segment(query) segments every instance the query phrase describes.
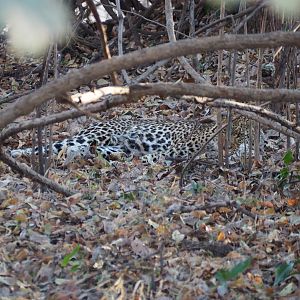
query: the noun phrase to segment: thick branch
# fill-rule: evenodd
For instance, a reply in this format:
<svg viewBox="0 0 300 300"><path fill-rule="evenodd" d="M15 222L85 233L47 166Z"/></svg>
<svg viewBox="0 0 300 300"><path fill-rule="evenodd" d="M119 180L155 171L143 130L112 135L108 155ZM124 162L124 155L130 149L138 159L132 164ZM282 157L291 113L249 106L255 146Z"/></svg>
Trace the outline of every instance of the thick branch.
<svg viewBox="0 0 300 300"><path fill-rule="evenodd" d="M179 83L174 84L172 83L161 83L153 84L142 84L130 86L130 94L139 97L147 95L160 95L161 97L172 96L190 95L202 97L234 99L243 102L249 102L258 100L262 102L266 101L286 103L291 102L300 102L300 90L276 89L262 89L231 87L207 85L208 84Z"/></svg>
<svg viewBox="0 0 300 300"><path fill-rule="evenodd" d="M0 142L4 141L4 140L13 135L24 130L28 130L34 128L38 126L44 126L59 122L65 121L65 120L79 117L84 115L85 112L89 113L105 111L110 108L121 105L126 103L133 102L128 96L115 96L112 100L108 99L104 100L99 103L97 103L83 107L81 110L75 109L70 110L48 116L44 117L12 124L12 125L5 129L0 133Z"/></svg>
<svg viewBox="0 0 300 300"><path fill-rule="evenodd" d="M201 51L211 51L221 49L269 48L276 47L280 45L300 47L300 33L282 32L275 32L274 33L247 35L226 35L222 37L208 37L200 39L196 39L182 40L177 42L165 44L132 52L121 57L114 57L75 71L71 72L65 76L50 83L31 94L23 97L0 112L0 129L4 127L19 117L30 113L36 106L41 104L47 100L61 95L72 89L89 82L94 79L98 78L116 71L154 62L172 57L176 57L189 54L195 54Z"/></svg>
<svg viewBox="0 0 300 300"><path fill-rule="evenodd" d="M137 99L146 95L160 95L161 97L172 96L192 95L201 97L220 98L226 98L238 100L242 99L245 101L255 101L260 100L278 102L300 102L300 90L276 89L257 89L230 87L223 87L201 84L179 83L176 84L170 83L153 84L141 84L128 87L106 87L80 95L75 95L71 97L76 102L76 98L82 103L86 104L98 101L102 98L107 98L93 105L81 106L82 112L75 109L45 117L14 124L1 132L0 137L1 142L10 136L24 130L34 128L39 125L47 125L63 121L70 118L75 118L84 114L84 112L97 112L104 111L112 107L136 101ZM229 107L257 112L261 115L272 118L286 127L290 127L295 131L299 132L300 129L290 122L273 113L256 106L225 100L207 100L202 103L208 103L213 106ZM113 95L121 95L119 96L111 96Z"/></svg>

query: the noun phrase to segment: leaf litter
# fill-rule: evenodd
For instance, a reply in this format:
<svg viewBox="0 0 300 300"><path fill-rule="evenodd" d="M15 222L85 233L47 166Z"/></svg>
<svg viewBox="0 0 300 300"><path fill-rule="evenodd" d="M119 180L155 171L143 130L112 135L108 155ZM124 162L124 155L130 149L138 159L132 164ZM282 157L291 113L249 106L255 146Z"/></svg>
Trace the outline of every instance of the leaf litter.
<svg viewBox="0 0 300 300"><path fill-rule="evenodd" d="M271 147L266 154L267 160L256 162L249 175L238 162L230 168L221 168L208 165L195 167L184 188L178 186L180 171L172 166L153 165L145 166L138 158L130 162L117 160L109 164L98 158L70 162L67 168L56 162L48 171L49 178L78 190L78 194L66 198L49 191L42 193L26 178L12 173L6 165L0 162L0 299L35 299L184 299L206 298L249 299L269 299L273 297L297 297L299 292L299 232L300 224L298 175L299 165L290 154L281 150L272 152ZM142 102L101 113L101 117L110 119L120 115L176 120L201 114L197 105L185 99L148 97ZM67 136L72 130L81 128L86 118L55 126L55 134L59 138ZM9 140L10 146L15 148L30 143L30 135L26 132L19 134L17 140ZM175 66L169 74L175 80L185 78L185 72L173 62ZM4 88L9 92L24 87L6 79ZM161 68L152 74L154 79L167 76L167 70Z"/></svg>

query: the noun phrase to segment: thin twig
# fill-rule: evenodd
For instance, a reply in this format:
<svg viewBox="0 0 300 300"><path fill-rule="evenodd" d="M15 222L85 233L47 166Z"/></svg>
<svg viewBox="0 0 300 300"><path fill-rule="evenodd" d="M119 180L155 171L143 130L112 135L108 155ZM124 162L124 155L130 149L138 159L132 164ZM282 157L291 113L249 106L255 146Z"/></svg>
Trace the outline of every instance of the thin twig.
<svg viewBox="0 0 300 300"><path fill-rule="evenodd" d="M123 54L123 29L124 19L122 11L121 12L120 0L116 0L117 9L118 17L118 52L119 56L122 56ZM128 75L125 69L122 69L121 72L126 83L127 84L131 83Z"/></svg>
<svg viewBox="0 0 300 300"><path fill-rule="evenodd" d="M256 113L257 114L267 118L284 126L288 128L293 129L296 133L300 134L300 128L296 127L294 123L271 111L264 108L260 106L242 103L230 100L222 100L218 99L213 102L212 106L217 107L227 107L239 109Z"/></svg>
<svg viewBox="0 0 300 300"><path fill-rule="evenodd" d="M93 1L94 0L86 0L86 2L91 10L96 21L97 28L99 32L100 35L102 48L104 56L106 59L110 59L111 57L110 51L107 42L107 38L104 27L102 23L96 7ZM115 71L111 73L111 75L112 81L114 85L118 85L118 81L116 72Z"/></svg>
<svg viewBox="0 0 300 300"><path fill-rule="evenodd" d="M263 8L268 5L268 2L260 2L262 3L258 3L253 11L246 17L241 21L239 25L235 27L233 31L236 33L238 33L241 28L253 17L254 17L257 12Z"/></svg>
<svg viewBox="0 0 300 300"><path fill-rule="evenodd" d="M254 219L256 219L258 216L247 210L235 201L227 201L223 202L219 202L211 204L201 205L197 205L189 206L172 204L166 211L166 215L168 216L175 213L181 213L192 212L198 210L209 210L217 208L229 207L233 207L238 211Z"/></svg>
<svg viewBox="0 0 300 300"><path fill-rule="evenodd" d="M196 157L200 155L206 146L223 130L228 126L228 123L224 125L216 130L215 132L201 147L188 161L184 167L181 173L179 184L180 189L182 189L184 184L184 177L189 168L191 164L195 159ZM233 119L236 120L237 118Z"/></svg>
<svg viewBox="0 0 300 300"><path fill-rule="evenodd" d="M198 29L195 33L197 35L217 25L223 26L229 21L231 21L237 19L254 11L260 4L261 3L259 3L255 5L250 7L243 11L234 15L228 15L223 18L217 20L213 22ZM261 2L264 4L265 7L267 4L266 0L265 2Z"/></svg>
<svg viewBox="0 0 300 300"><path fill-rule="evenodd" d="M217 77L217 86L222 86L222 76L223 56L223 49L218 50L218 56ZM221 131L218 137L217 143L218 145L218 158L219 166L222 166L224 162L223 151L223 141ZM222 125L222 112L220 108L217 111L217 124L220 129ZM225 0L221 0L220 3L220 18L223 18L225 14ZM222 26L219 30L219 36L224 36L224 26Z"/></svg>
<svg viewBox="0 0 300 300"><path fill-rule="evenodd" d="M23 96L31 94L31 93L35 91L34 90L30 90L19 94L14 94L9 96L3 97L0 98L0 105L7 103L13 102L14 101L19 98L23 97Z"/></svg>
<svg viewBox="0 0 300 300"><path fill-rule="evenodd" d="M171 0L165 0L165 6L166 24L168 35L170 42L176 42L176 38L174 29L173 12L172 4ZM193 68L189 63L185 57L182 56L178 58L178 59L180 63L189 74L195 81L195 82L199 82L203 83L207 81L199 75Z"/></svg>
<svg viewBox="0 0 300 300"><path fill-rule="evenodd" d="M139 76L132 80L132 84L136 84L145 79L152 73L157 69L166 64L171 60L167 59L165 60L159 61L153 65L149 67L146 71Z"/></svg>
<svg viewBox="0 0 300 300"><path fill-rule="evenodd" d="M37 132L36 136L37 136L38 158L38 166L39 174L44 175L45 175L45 167L46 161L44 155L43 148L44 150L43 139L44 127L42 126L38 126L37 128ZM44 56L43 65L40 78L40 86L42 86L46 84L48 80L49 66L53 45L49 45L47 53L46 52ZM42 118L42 110L46 110L44 105L41 105L36 108L36 117L40 118L41 116ZM35 169L35 165L36 159L32 160L33 169ZM41 187L42 191L44 189L42 185ZM34 145L34 142L31 144ZM31 152L34 153L34 150Z"/></svg>
<svg viewBox="0 0 300 300"><path fill-rule="evenodd" d="M118 18L113 9L113 7L108 0L101 0L101 2L104 8L111 17L111 18L117 22L118 20Z"/></svg>

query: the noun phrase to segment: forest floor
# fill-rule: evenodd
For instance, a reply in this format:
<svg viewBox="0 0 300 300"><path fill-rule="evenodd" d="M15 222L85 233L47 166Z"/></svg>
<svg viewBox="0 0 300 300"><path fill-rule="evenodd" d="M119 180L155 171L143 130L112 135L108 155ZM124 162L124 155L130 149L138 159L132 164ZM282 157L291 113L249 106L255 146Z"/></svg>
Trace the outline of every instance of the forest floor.
<svg viewBox="0 0 300 300"><path fill-rule="evenodd" d="M243 164L237 160L230 168L207 165L197 175L197 180L187 182L183 188L179 188L180 169L173 166L145 165L138 159L108 163L99 157L72 162L66 167L62 165L61 160L55 160L47 172L48 177L79 192L67 198L50 191L41 192L38 186L20 175L12 172L8 166L0 162L0 299L215 299L268 299L272 298L299 299L300 238L299 189L293 172L298 169L298 163L294 160L291 152L272 149L252 165L250 172L246 171ZM110 119L122 115L152 118L164 117L175 120L194 115L198 108L197 104L181 99L162 99L150 97L138 103L101 113L101 118ZM1 81L1 96L21 94L34 88L38 75L32 71L38 65L29 60L17 61L0 61L6 69ZM89 121L84 117L79 119L53 126L54 140L75 133ZM31 133L25 132L8 140L6 147L15 148L30 144ZM71 55L65 54L66 68L78 67ZM161 68L153 76L164 77L169 71Z"/></svg>

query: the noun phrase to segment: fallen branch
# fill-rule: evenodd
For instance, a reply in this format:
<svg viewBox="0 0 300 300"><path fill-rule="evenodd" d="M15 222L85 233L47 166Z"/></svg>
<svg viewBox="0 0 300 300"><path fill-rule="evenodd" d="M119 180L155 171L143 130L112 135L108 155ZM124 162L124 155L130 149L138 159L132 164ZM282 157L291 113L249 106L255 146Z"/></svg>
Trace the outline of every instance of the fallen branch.
<svg viewBox="0 0 300 300"><path fill-rule="evenodd" d="M25 164L17 161L6 154L0 149L0 160L7 164L12 169L17 172L21 174L23 174L30 179L50 188L51 189L58 193L62 194L66 196L70 196L76 193L78 193L77 192L59 184L41 175L33 170Z"/></svg>
<svg viewBox="0 0 300 300"><path fill-rule="evenodd" d="M204 250L210 252L213 256L224 257L230 252L234 250L234 249L231 245L222 243L223 242L213 242L199 241L195 241L186 239L182 241L182 244L184 249L189 251Z"/></svg>

